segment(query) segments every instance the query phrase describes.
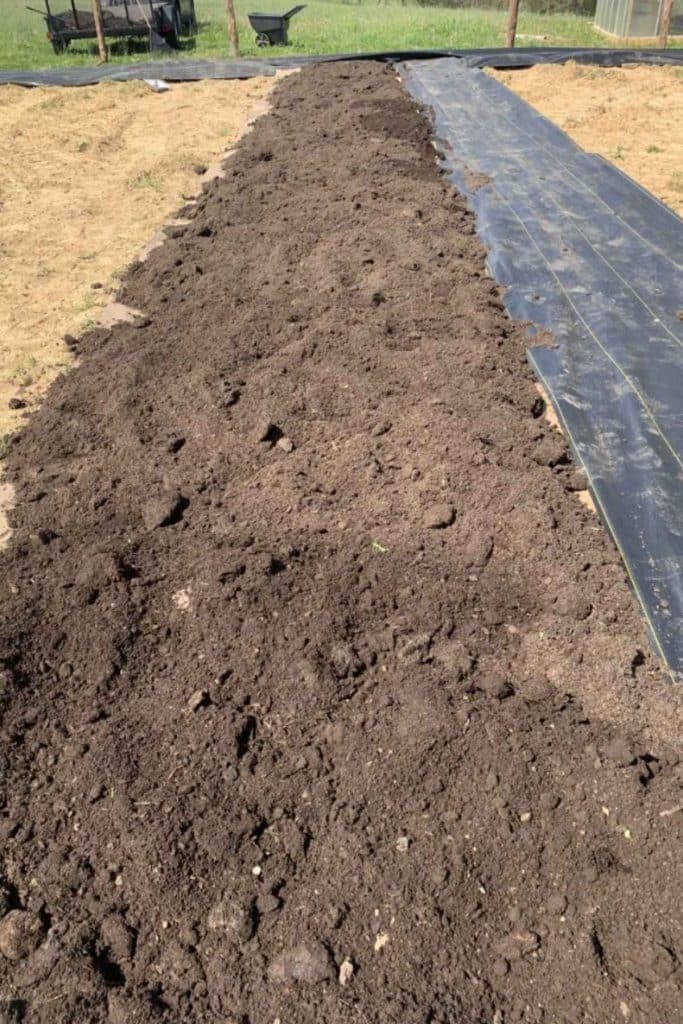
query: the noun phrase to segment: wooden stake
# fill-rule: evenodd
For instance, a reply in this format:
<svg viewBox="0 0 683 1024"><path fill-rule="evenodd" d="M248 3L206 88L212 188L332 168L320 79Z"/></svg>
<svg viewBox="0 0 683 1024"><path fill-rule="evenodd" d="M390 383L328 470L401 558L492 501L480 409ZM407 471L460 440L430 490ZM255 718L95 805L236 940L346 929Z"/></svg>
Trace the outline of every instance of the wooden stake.
<svg viewBox="0 0 683 1024"><path fill-rule="evenodd" d="M98 45L100 59L100 63L105 63L109 60L104 36L101 5L100 0L92 0L92 9Z"/></svg>
<svg viewBox="0 0 683 1024"><path fill-rule="evenodd" d="M238 32L234 4L233 0L226 0L226 5L228 21L228 32L233 56L239 59L240 55Z"/></svg>
<svg viewBox="0 0 683 1024"><path fill-rule="evenodd" d="M513 48L515 43L519 6L519 0L509 0L508 7L508 16L506 32L506 47Z"/></svg>
<svg viewBox="0 0 683 1024"><path fill-rule="evenodd" d="M658 44L659 48L665 48L667 45L671 22L673 9L673 0L663 0L660 16L660 23Z"/></svg>

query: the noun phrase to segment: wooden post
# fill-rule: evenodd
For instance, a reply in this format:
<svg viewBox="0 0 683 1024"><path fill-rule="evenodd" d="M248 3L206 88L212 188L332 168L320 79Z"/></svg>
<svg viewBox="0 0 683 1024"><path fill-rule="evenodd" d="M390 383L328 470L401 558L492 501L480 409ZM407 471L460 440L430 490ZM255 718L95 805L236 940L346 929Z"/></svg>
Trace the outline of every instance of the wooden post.
<svg viewBox="0 0 683 1024"><path fill-rule="evenodd" d="M663 0L660 11L660 20L658 44L659 48L665 48L667 45L671 22L673 9L673 0Z"/></svg>
<svg viewBox="0 0 683 1024"><path fill-rule="evenodd" d="M508 7L508 16L506 32L506 46L513 49L515 42L519 5L519 0L509 0Z"/></svg>
<svg viewBox="0 0 683 1024"><path fill-rule="evenodd" d="M100 60L101 63L106 63L108 59L107 50L103 30L102 13L100 0L92 0L92 9L98 45Z"/></svg>
<svg viewBox="0 0 683 1024"><path fill-rule="evenodd" d="M228 21L228 32L230 40L232 55L238 59L240 56L238 32L236 18L233 0L226 0L226 5Z"/></svg>

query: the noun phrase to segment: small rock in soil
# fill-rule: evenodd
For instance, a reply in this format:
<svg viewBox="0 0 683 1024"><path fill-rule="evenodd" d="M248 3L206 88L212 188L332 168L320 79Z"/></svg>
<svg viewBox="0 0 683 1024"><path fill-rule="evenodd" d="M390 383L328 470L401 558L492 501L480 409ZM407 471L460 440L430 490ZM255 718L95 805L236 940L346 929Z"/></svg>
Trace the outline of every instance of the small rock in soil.
<svg viewBox="0 0 683 1024"><path fill-rule="evenodd" d="M27 403L25 400L17 397L12 397L8 402L8 407L12 410L20 410L26 407Z"/></svg>
<svg viewBox="0 0 683 1024"><path fill-rule="evenodd" d="M432 649L432 653L435 660L455 676L457 681L462 680L471 670L473 661L472 656L466 647L461 641L449 640L439 644Z"/></svg>
<svg viewBox="0 0 683 1024"><path fill-rule="evenodd" d="M352 960L347 956L342 962L339 969L339 984L343 987L347 985L352 979L354 971L354 965Z"/></svg>
<svg viewBox="0 0 683 1024"><path fill-rule="evenodd" d="M605 759L613 762L619 767L629 767L636 763L637 758L629 742L623 737L616 737L611 740L602 746L601 751L602 755Z"/></svg>
<svg viewBox="0 0 683 1024"><path fill-rule="evenodd" d="M489 535L473 538L467 545L464 552L465 558L465 563L467 567L483 568L488 562L493 552L494 544L493 537Z"/></svg>
<svg viewBox="0 0 683 1024"><path fill-rule="evenodd" d="M429 529L441 529L446 528L454 522L455 516L455 508L449 503L438 503L426 511L423 518L424 526Z"/></svg>
<svg viewBox="0 0 683 1024"><path fill-rule="evenodd" d="M220 900L215 903L209 912L207 919L207 927L213 931L222 931L229 937L239 941L248 941L254 933L254 921L253 906L251 900L244 900L226 893Z"/></svg>
<svg viewBox="0 0 683 1024"><path fill-rule="evenodd" d="M107 917L103 920L101 927L101 935L105 944L117 960L128 960L134 951L135 935L120 916L114 914Z"/></svg>
<svg viewBox="0 0 683 1024"><path fill-rule="evenodd" d="M273 893L266 893L258 897L256 904L258 910L261 915L264 915L276 912L280 909L280 901Z"/></svg>
<svg viewBox="0 0 683 1024"><path fill-rule="evenodd" d="M377 424L372 428L371 433L372 436L377 437L381 436L385 434L390 431L392 425L390 421L384 421Z"/></svg>
<svg viewBox="0 0 683 1024"><path fill-rule="evenodd" d="M492 699L502 700L515 694L514 688L510 681L502 675L496 673L492 673L481 676L477 681L476 687Z"/></svg>
<svg viewBox="0 0 683 1024"><path fill-rule="evenodd" d="M585 619L590 615L592 608L592 604L577 591L567 590L559 595L554 605L554 609L558 614L581 621Z"/></svg>
<svg viewBox="0 0 683 1024"><path fill-rule="evenodd" d="M31 912L19 910L13 910L0 921L0 953L9 960L18 961L29 955L39 944L43 936L43 926L38 916Z"/></svg>
<svg viewBox="0 0 683 1024"><path fill-rule="evenodd" d="M146 502L142 510L143 521L147 529L150 530L171 525L181 519L183 511L187 505L187 500L176 490L172 490L160 494Z"/></svg>
<svg viewBox="0 0 683 1024"><path fill-rule="evenodd" d="M567 457L565 445L561 440L550 437L546 437L539 442L532 454L532 458L537 464L552 467L566 460Z"/></svg>
<svg viewBox="0 0 683 1024"><path fill-rule="evenodd" d="M573 469L567 476L565 480L566 489L571 492L576 492L586 490L588 486L587 476L583 470L579 469Z"/></svg>
<svg viewBox="0 0 683 1024"><path fill-rule="evenodd" d="M508 974L510 967L508 961L502 958L498 958L493 965L493 972L495 976L500 978L504 977Z"/></svg>
<svg viewBox="0 0 683 1024"><path fill-rule="evenodd" d="M528 955L537 950L540 946L540 937L534 932L524 929L518 929L513 931L506 936L498 943L497 948L502 957L508 960L518 959Z"/></svg>
<svg viewBox="0 0 683 1024"><path fill-rule="evenodd" d="M324 981L331 980L334 976L333 966L327 950L320 942L315 941L295 946L284 951L272 961L268 969L269 976L273 979L285 983L293 981L298 981L309 984L320 983Z"/></svg>
<svg viewBox="0 0 683 1024"><path fill-rule="evenodd" d="M189 699L187 706L189 711L194 712L201 708L206 706L211 703L208 691L204 690L195 690Z"/></svg>
<svg viewBox="0 0 683 1024"><path fill-rule="evenodd" d="M547 904L548 909L550 913L560 915L564 913L568 905L566 897L562 894L556 893L549 897Z"/></svg>
<svg viewBox="0 0 683 1024"><path fill-rule="evenodd" d="M257 425L254 431L254 438L257 443L276 443L279 439L283 437L283 431L269 419L263 419Z"/></svg>
<svg viewBox="0 0 683 1024"><path fill-rule="evenodd" d="M276 445L279 449L286 453L290 453L295 450L295 445L291 438L283 436L277 440Z"/></svg>
<svg viewBox="0 0 683 1024"><path fill-rule="evenodd" d="M355 677L361 673L365 667L364 663L352 646L348 644L337 644L332 647L330 654L330 661L334 672L338 679L342 679L351 676Z"/></svg>

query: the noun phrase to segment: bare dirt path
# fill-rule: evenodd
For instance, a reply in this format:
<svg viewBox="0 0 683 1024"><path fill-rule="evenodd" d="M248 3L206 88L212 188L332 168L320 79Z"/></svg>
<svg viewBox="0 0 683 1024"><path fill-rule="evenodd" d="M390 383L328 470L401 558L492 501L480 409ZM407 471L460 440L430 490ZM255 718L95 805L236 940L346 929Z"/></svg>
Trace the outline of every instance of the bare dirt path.
<svg viewBox="0 0 683 1024"><path fill-rule="evenodd" d="M569 63L561 66L540 65L521 71L495 71L491 73L566 132L585 150L604 156L678 213L683 214L683 69L670 67L631 66L622 68L598 68Z"/></svg>
<svg viewBox="0 0 683 1024"><path fill-rule="evenodd" d="M79 345L80 365L57 383L10 450L7 470L18 491L11 546L0 556L2 688L0 993L5 1020L47 1024L106 1022L449 1024L568 1024L613 1021L672 1024L681 1010L681 702L654 664L618 558L601 528L573 494L581 486L561 440L547 423L524 360L525 330L507 319L465 206L438 175L428 127L389 68L366 65L309 68L278 87L274 108L239 145L225 180L209 187L189 226L130 273L120 298L145 313L140 323L89 333Z"/></svg>
<svg viewBox="0 0 683 1024"><path fill-rule="evenodd" d="M33 400L71 359L62 339L64 332L77 333L93 322L118 282L117 276L178 206L184 193L195 193L200 186L195 169L210 164L244 132L252 108L271 90L273 79L175 84L165 93L154 93L143 82L111 83L77 89L0 87L0 257L3 269L0 278L0 437L17 426L21 415L7 406L11 399Z"/></svg>

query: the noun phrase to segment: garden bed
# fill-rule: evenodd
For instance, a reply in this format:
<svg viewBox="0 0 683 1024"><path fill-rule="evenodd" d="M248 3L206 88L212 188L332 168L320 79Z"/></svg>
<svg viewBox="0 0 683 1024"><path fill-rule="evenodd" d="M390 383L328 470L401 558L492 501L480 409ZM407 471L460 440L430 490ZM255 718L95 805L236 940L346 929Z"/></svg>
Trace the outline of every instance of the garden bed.
<svg viewBox="0 0 683 1024"><path fill-rule="evenodd" d="M168 242L130 270L118 297L143 315L71 341L80 365L57 382L11 447L6 465L17 494L12 540L2 559L2 809L4 917L0 921L0 983L7 1020L61 1022L435 1022L673 1021L681 1002L681 769L676 748L681 701L653 660L617 552L575 493L585 485L545 413L525 362L526 330L507 318L467 207L438 174L429 126L389 67L351 64L311 67L276 87L273 111L262 117Z"/></svg>

